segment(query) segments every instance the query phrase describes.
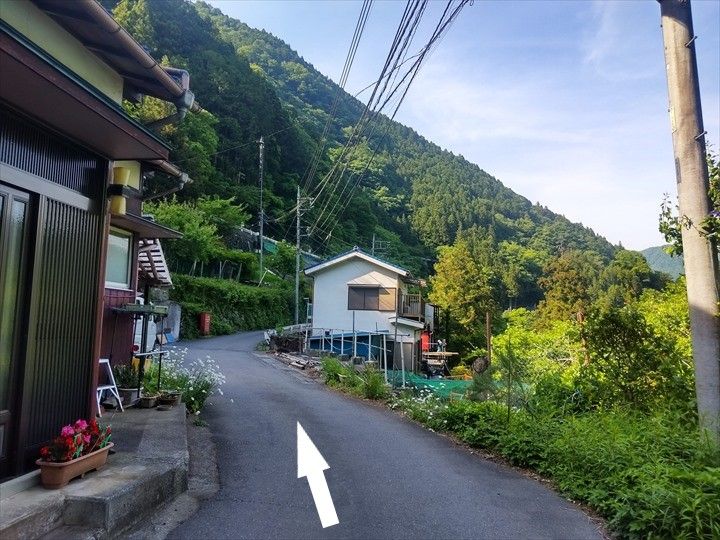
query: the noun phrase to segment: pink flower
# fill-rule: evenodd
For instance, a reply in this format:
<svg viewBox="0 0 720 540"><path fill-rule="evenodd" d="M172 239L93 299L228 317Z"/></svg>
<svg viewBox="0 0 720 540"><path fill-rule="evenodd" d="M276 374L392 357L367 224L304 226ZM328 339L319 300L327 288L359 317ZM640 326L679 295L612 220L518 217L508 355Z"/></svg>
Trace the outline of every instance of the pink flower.
<svg viewBox="0 0 720 540"><path fill-rule="evenodd" d="M78 419L75 423L75 430L79 431L83 431L88 428L88 423L84 420L82 419Z"/></svg>
<svg viewBox="0 0 720 540"><path fill-rule="evenodd" d="M64 437L71 437L74 435L75 431L74 427L71 425L67 425L62 428L61 432L61 436Z"/></svg>
<svg viewBox="0 0 720 540"><path fill-rule="evenodd" d="M91 440L91 436L89 435L85 435L84 434L83 439L84 444L89 444Z"/></svg>

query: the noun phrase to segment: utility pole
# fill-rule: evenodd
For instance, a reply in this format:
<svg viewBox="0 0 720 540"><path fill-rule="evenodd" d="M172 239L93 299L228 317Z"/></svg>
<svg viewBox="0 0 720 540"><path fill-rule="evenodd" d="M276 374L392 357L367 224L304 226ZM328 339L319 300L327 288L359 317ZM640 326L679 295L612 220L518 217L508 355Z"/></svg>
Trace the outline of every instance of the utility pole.
<svg viewBox="0 0 720 540"><path fill-rule="evenodd" d="M389 247L391 241L376 240L376 236L373 232L371 255L374 256L378 256L378 257L386 255L386 251Z"/></svg>
<svg viewBox="0 0 720 540"><path fill-rule="evenodd" d="M260 186L259 209L259 239L260 247L259 261L261 280L264 272L263 256L264 244L264 217L263 194L264 166L264 138L262 135L258 141L259 145L259 180Z"/></svg>
<svg viewBox="0 0 720 540"><path fill-rule="evenodd" d="M690 0L660 0L661 19L668 84L671 126L676 169L680 215L689 218L692 227L681 226L688 299L690 311L690 322L698 413L701 430L716 443L720 443L720 326L718 320L718 263L715 245L699 231L700 223L711 211L708 192L709 184L705 142L702 118L694 35Z"/></svg>
<svg viewBox="0 0 720 540"><path fill-rule="evenodd" d="M300 257L301 221L301 206L300 187L298 183L297 189L296 206L296 259L295 282L295 325L299 324L299 291L300 269Z"/></svg>
<svg viewBox="0 0 720 540"><path fill-rule="evenodd" d="M300 275L301 247L301 220L303 203L307 202L312 203L313 198L307 197L301 197L300 186L297 186L296 209L296 259L295 282L295 325L299 324Z"/></svg>

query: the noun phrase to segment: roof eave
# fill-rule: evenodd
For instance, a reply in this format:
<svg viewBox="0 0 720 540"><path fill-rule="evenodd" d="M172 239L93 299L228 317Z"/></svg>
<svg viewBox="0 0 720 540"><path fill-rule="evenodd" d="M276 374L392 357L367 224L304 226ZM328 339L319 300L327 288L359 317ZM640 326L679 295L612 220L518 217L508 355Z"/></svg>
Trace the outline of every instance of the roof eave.
<svg viewBox="0 0 720 540"><path fill-rule="evenodd" d="M404 278L409 277L410 273L404 269L383 261L358 249L353 250L342 254L323 262L305 269L305 275L309 276L325 270L331 267L344 262L354 257L358 257L371 263L391 271Z"/></svg>

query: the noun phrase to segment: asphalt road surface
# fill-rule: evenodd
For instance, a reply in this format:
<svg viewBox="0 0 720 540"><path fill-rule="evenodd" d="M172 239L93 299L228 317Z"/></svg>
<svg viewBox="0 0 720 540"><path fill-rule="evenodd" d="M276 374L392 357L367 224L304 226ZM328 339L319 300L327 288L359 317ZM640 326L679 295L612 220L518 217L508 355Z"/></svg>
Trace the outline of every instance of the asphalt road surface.
<svg viewBox="0 0 720 540"><path fill-rule="evenodd" d="M170 538L206 539L239 538L490 538L494 539L537 538L602 538L596 526L580 510L544 486L512 470L483 459L446 439L382 408L340 395L272 359L253 353L262 333L254 332L187 342L191 357L210 355L219 362L227 378L223 396L215 396L202 415L209 422L217 449L221 488L214 498L204 501L195 515L170 533ZM306 478L297 479L296 421L300 422L331 468L325 472L340 524L322 529Z"/></svg>

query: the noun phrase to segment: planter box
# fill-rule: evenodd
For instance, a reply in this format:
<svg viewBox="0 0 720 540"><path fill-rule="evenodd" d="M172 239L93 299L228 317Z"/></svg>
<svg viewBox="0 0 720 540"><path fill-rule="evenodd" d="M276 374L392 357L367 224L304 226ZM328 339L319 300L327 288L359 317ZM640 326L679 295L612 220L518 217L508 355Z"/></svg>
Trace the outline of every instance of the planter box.
<svg viewBox="0 0 720 540"><path fill-rule="evenodd" d="M100 469L106 463L109 450L115 445L111 442L105 447L79 458L66 462L47 462L37 459L36 464L41 468L41 480L44 487L48 489L57 489L65 486L71 480L78 476L83 477L88 471Z"/></svg>

